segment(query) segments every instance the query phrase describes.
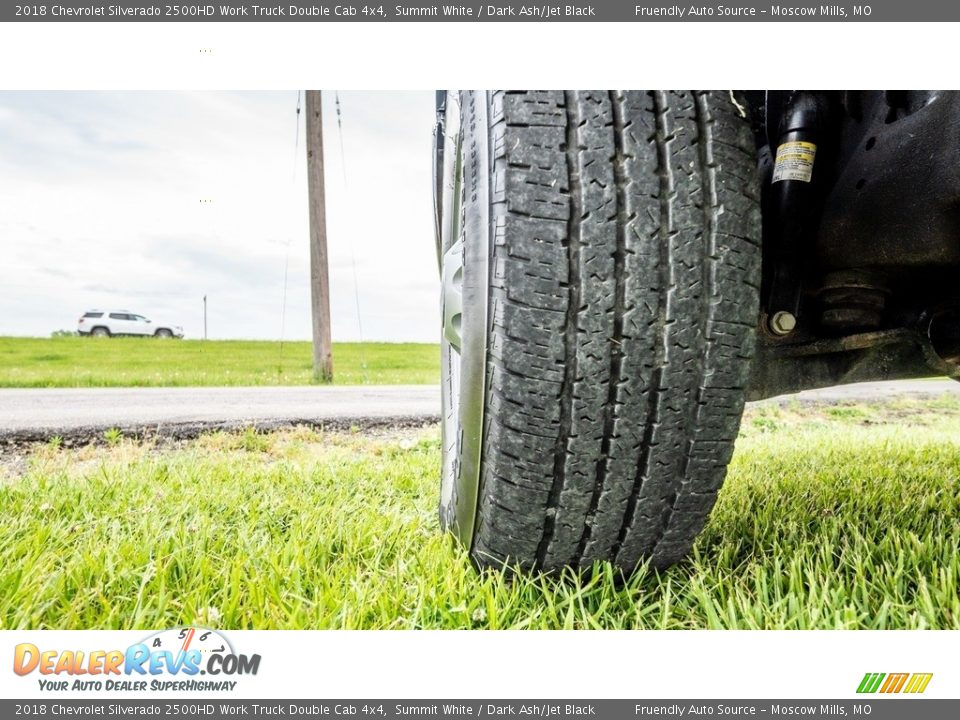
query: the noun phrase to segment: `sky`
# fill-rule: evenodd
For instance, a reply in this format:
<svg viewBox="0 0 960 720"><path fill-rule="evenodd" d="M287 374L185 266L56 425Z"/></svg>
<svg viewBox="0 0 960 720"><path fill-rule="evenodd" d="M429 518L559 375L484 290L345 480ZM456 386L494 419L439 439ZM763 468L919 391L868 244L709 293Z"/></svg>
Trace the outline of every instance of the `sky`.
<svg viewBox="0 0 960 720"><path fill-rule="evenodd" d="M298 91L225 93L94 92L0 93L0 335L46 336L59 329L74 330L79 315L92 308L126 309L152 319L182 325L188 338L203 337L203 296L207 294L209 338L310 339L309 235L303 114L297 115ZM431 168L432 92L341 92L342 137L338 131L333 92L323 92L332 335L335 340L436 341L439 333L439 284L432 224Z"/></svg>

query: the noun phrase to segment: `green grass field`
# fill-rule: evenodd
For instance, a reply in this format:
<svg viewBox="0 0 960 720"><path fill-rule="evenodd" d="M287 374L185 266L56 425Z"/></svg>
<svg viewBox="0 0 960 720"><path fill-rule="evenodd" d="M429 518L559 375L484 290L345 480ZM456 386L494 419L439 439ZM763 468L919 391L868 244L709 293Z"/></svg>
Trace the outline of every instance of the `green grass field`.
<svg viewBox="0 0 960 720"><path fill-rule="evenodd" d="M189 623L241 628L960 628L960 403L946 400L816 408L762 408L749 410L728 479L709 524L689 560L660 575L643 570L624 586L606 566L587 579L478 575L461 550L439 531L435 509L440 448L436 430L400 431L380 437L295 430L270 434L212 434L184 444L156 446L110 437L108 444L68 450L52 442L19 459L8 454L0 466L0 628L157 628Z"/></svg>
<svg viewBox="0 0 960 720"><path fill-rule="evenodd" d="M29 338L0 337L0 387L214 386L311 384L312 380L311 343L304 342L236 341L176 341L147 338L122 338L96 339L83 337ZM333 346L335 384L419 384L439 382L439 349L435 344L338 343Z"/></svg>

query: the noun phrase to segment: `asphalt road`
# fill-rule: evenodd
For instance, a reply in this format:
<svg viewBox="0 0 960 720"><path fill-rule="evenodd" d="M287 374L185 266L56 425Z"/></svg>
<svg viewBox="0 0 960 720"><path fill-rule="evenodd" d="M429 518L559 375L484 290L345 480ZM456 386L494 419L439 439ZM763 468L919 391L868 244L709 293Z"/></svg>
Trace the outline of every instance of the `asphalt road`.
<svg viewBox="0 0 960 720"><path fill-rule="evenodd" d="M94 434L114 427L133 433L151 432L176 436L191 436L204 429L240 427L250 425L267 428L301 423L334 427L419 424L439 420L440 394L438 386L347 386L319 387L288 387L13 389L0 389L0 438L27 440L48 438L58 434L66 438Z"/></svg>
<svg viewBox="0 0 960 720"><path fill-rule="evenodd" d="M299 423L336 427L420 424L439 420L440 394L438 386L340 386L328 387L133 388L51 389L0 389L0 439L28 441L60 435L65 438L88 438L114 426L128 433L151 433L188 437L207 429L241 427L252 424L264 428L286 426ZM856 384L800 393L760 402L851 402L877 400L897 396L960 395L960 383L947 380L922 380Z"/></svg>

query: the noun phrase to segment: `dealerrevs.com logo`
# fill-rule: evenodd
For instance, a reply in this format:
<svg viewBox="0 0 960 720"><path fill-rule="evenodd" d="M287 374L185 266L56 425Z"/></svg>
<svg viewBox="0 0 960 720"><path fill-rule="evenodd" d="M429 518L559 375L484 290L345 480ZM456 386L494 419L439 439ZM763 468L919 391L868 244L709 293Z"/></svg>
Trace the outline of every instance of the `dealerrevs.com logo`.
<svg viewBox="0 0 960 720"><path fill-rule="evenodd" d="M261 659L259 654L248 655L235 652L231 644L221 632L198 627L181 627L157 633L122 650L44 649L30 643L19 643L14 650L13 671L21 677L36 674L41 691L113 691L122 692L161 691L233 691L237 684L236 676L257 675Z"/></svg>
<svg viewBox="0 0 960 720"><path fill-rule="evenodd" d="M894 693L917 694L923 693L933 677L933 673L866 673L860 683L856 692L862 694L882 693L887 694Z"/></svg>

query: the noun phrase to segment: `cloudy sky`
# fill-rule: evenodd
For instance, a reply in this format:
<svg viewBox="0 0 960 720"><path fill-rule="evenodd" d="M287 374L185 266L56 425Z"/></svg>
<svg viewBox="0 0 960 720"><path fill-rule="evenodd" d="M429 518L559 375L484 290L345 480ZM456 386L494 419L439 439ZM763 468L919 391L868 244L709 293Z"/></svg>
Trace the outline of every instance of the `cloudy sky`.
<svg viewBox="0 0 960 720"><path fill-rule="evenodd" d="M310 337L308 230L303 115L297 145L297 91L256 93L0 93L0 335L48 335L59 328L74 329L79 315L89 308L121 308L184 325L188 338L202 336L202 296L209 298L209 336L215 338L306 339ZM433 117L433 93L340 93L343 118L342 155L332 92L323 94L333 337L341 340L371 340L435 341L438 334L438 281L432 231L430 152Z"/></svg>

